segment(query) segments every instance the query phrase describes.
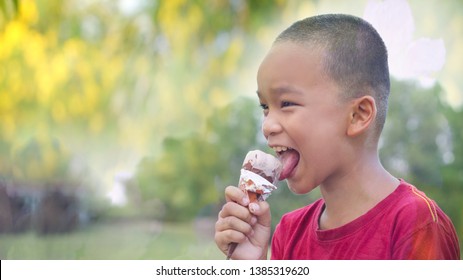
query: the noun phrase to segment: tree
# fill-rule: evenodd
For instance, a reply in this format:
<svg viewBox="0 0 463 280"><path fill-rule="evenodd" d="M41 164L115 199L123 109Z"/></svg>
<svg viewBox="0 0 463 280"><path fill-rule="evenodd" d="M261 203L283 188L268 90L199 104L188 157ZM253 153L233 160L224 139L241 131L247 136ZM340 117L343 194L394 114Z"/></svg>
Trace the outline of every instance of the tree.
<svg viewBox="0 0 463 280"><path fill-rule="evenodd" d="M438 86L430 88L423 88L412 81L401 81L393 80L391 84L391 94L389 100L389 110L381 141L380 154L385 166L397 177L407 178L420 185L442 187L442 176L439 169L448 161L449 146L451 134L449 125L439 98L442 94L442 89Z"/></svg>
<svg viewBox="0 0 463 280"><path fill-rule="evenodd" d="M258 121L255 112L257 102L253 102L246 99L240 99L226 107L215 110L207 122L205 131L179 138L167 138L163 144L163 152L156 158L145 158L138 167L135 178L131 183L132 190L138 193L137 199L141 201L140 205L144 208L145 214L168 220L180 220L189 219L197 215L200 210L208 205L217 203L222 195L224 186L228 184L235 184L239 177L239 171L245 154L248 148L254 145L256 138L256 126Z"/></svg>

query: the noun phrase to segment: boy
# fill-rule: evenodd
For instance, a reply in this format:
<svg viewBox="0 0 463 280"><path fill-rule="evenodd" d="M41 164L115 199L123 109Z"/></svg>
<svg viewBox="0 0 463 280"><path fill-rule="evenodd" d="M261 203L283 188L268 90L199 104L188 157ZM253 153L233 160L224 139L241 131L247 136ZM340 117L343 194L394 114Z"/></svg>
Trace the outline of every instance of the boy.
<svg viewBox="0 0 463 280"><path fill-rule="evenodd" d="M382 40L372 26L359 18L346 15L321 15L298 21L280 34L260 66L257 77L258 89L257 93L264 113L262 129L270 147L274 149L283 164L283 170L280 179L286 179L291 190L298 194L308 193L316 187L320 187L322 198L312 204L284 215L275 230L271 244L271 259L460 259L460 254L456 232L450 220L435 203L413 186L392 176L381 165L378 155L378 141L385 122L390 84L386 49ZM271 219L269 206L267 202L251 203L237 187L230 186L225 189L226 203L220 212L216 226L215 240L220 250L227 253L229 243L235 242L239 244L232 256L233 259L266 259L271 229Z"/></svg>

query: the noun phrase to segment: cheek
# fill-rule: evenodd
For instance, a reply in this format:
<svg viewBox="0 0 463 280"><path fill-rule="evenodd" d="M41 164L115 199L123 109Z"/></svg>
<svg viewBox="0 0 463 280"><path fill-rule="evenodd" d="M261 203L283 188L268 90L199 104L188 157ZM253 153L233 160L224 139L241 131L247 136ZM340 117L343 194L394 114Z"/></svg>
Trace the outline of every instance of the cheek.
<svg viewBox="0 0 463 280"><path fill-rule="evenodd" d="M313 130L313 125L308 117L307 117L303 115L301 116L289 116L285 118L285 126L288 133L291 132L291 134L292 138L293 138L299 142L305 142L305 140L308 140Z"/></svg>

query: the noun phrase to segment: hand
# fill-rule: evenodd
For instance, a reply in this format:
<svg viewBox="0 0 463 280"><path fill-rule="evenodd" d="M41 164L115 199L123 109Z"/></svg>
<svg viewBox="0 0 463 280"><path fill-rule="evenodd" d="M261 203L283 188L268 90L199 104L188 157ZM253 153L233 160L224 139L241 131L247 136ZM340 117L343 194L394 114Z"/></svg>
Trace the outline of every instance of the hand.
<svg viewBox="0 0 463 280"><path fill-rule="evenodd" d="M234 242L239 244L232 256L233 259L267 259L268 244L270 239L271 225L271 216L269 206L267 202L262 202L250 203L246 194L238 188L233 186L230 186L225 189L225 197L227 202L219 213L215 228L215 241L219 249L226 255L228 251L230 243Z"/></svg>

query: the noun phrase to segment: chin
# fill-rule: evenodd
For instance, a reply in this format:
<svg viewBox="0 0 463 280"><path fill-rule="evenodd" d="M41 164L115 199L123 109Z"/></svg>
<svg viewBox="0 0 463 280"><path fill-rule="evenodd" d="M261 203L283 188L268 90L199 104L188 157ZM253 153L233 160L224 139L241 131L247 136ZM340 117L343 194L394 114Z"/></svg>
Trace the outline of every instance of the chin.
<svg viewBox="0 0 463 280"><path fill-rule="evenodd" d="M287 184L289 189L294 193L298 195L301 195L306 194L312 190L312 187L311 189L307 189L307 186L305 186L298 184L294 182L291 182L291 180L287 180Z"/></svg>
<svg viewBox="0 0 463 280"><path fill-rule="evenodd" d="M294 180L288 179L286 181L289 189L294 193L298 195L303 195L307 194L317 187L318 186L307 182L306 183L300 182L295 182Z"/></svg>

